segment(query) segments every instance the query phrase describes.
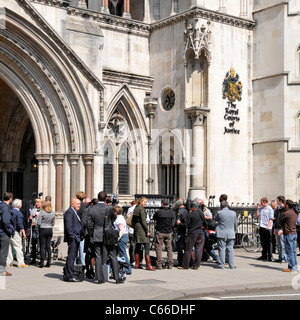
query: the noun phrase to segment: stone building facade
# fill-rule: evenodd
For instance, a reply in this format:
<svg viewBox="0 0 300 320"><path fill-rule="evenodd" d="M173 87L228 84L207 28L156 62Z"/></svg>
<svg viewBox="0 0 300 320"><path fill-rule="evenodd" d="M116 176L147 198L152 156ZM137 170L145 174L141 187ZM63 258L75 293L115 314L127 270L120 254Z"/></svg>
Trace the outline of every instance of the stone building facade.
<svg viewBox="0 0 300 320"><path fill-rule="evenodd" d="M249 204L258 201L263 196L274 198L281 193L297 201L300 197L300 170L299 166L300 132L299 81L300 77L299 0L284 1L280 0L104 0L0 0L0 107L2 114L0 125L0 191L12 190L16 196L28 200L35 191L51 196L58 216L67 208L76 191L83 190L92 199L102 188L112 194L117 192L122 203L127 203L137 194L165 193L187 198L199 197L208 201L211 196L227 192L230 202Z"/></svg>

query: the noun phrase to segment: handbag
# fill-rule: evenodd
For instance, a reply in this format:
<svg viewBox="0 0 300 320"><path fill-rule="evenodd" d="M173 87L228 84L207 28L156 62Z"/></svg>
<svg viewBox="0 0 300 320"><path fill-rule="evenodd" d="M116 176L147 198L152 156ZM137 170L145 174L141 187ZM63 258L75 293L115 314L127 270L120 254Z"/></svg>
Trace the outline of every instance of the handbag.
<svg viewBox="0 0 300 320"><path fill-rule="evenodd" d="M119 235L119 231L115 229L114 228L110 218L107 214L105 214L104 221L104 244L107 245L116 245L118 242Z"/></svg>
<svg viewBox="0 0 300 320"><path fill-rule="evenodd" d="M133 214L133 210L128 214L130 215L126 216L126 220L125 218L127 224L129 227L133 227L133 221L132 223Z"/></svg>

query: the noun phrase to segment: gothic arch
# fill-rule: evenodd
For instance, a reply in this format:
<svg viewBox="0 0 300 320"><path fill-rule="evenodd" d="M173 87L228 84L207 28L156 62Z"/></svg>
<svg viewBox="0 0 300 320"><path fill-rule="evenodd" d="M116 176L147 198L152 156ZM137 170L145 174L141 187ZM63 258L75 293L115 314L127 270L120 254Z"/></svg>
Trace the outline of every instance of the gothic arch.
<svg viewBox="0 0 300 320"><path fill-rule="evenodd" d="M143 165L148 161L147 157L148 153L147 146L147 138L148 132L144 117L128 85L124 84L115 94L108 105L106 129L104 134L106 141L109 140L116 134L115 139L115 155L118 159L121 146L125 143L128 150L129 170L129 177L130 181L135 181L134 185L142 186L145 180L146 172L146 166ZM133 183L129 184L129 194L139 193L141 190L136 186L137 190L133 190ZM114 189L117 189L119 175L114 174ZM124 136L124 130L121 128L125 128L126 132ZM114 166L118 168L118 163ZM118 137L117 134L121 134Z"/></svg>
<svg viewBox="0 0 300 320"><path fill-rule="evenodd" d="M82 83L74 69L74 62L70 60L53 39L46 33L37 28L27 20L14 12L5 10L5 29L0 29L0 70L2 78L13 90L21 102L26 111L34 132L36 144L36 154L42 154L59 153L63 154L74 153L94 153L95 136L92 110Z"/></svg>

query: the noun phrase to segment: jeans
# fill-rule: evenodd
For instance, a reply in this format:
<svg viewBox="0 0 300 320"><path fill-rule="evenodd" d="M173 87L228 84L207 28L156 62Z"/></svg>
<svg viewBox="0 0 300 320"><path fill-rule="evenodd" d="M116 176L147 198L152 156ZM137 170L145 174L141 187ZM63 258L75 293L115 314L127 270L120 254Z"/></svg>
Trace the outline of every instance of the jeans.
<svg viewBox="0 0 300 320"><path fill-rule="evenodd" d="M84 244L85 240L81 240L83 241L80 241L79 250L79 254L80 264L83 266L85 266L85 259L86 253L84 251Z"/></svg>
<svg viewBox="0 0 300 320"><path fill-rule="evenodd" d="M117 247L117 254L118 252L120 256L125 258L125 261L130 265L125 269L127 274L131 274L132 270L131 271L131 266L129 260L126 249L127 249L128 238L128 234L123 234L123 235L119 241Z"/></svg>
<svg viewBox="0 0 300 320"><path fill-rule="evenodd" d="M297 243L297 234L287 234L289 235L284 235L284 241L286 253L286 256L288 264L288 268L292 270L293 271L298 271L297 258L297 253L296 249Z"/></svg>
<svg viewBox="0 0 300 320"><path fill-rule="evenodd" d="M278 231L281 229L276 229L275 232L277 245L278 245L279 256L278 257L280 261L286 261L285 247L284 242L284 234L278 235Z"/></svg>

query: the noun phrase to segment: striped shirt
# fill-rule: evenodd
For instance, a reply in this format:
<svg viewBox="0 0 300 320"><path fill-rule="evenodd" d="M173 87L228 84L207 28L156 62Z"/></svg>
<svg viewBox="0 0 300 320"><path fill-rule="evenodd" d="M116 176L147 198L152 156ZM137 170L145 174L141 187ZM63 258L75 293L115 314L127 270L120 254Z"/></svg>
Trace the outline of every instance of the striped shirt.
<svg viewBox="0 0 300 320"><path fill-rule="evenodd" d="M268 205L267 207L262 206L259 210L259 226L263 228L267 228L270 219L273 220L274 218L274 212L272 208ZM270 229L272 228L273 222L272 220L272 222L270 225Z"/></svg>

